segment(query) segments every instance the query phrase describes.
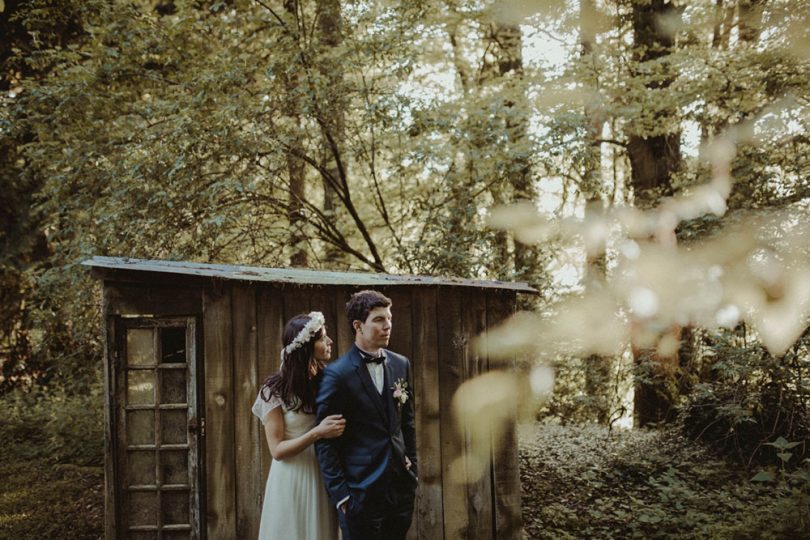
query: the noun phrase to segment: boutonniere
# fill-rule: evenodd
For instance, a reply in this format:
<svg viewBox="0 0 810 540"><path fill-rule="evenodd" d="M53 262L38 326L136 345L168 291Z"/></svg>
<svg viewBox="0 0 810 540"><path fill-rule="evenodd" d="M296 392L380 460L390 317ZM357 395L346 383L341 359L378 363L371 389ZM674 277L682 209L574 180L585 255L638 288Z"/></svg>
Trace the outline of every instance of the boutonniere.
<svg viewBox="0 0 810 540"><path fill-rule="evenodd" d="M402 406L408 401L409 397L407 389L408 387L408 383L404 378L399 378L394 384L392 388L393 393L393 397L396 404L398 413L401 413Z"/></svg>

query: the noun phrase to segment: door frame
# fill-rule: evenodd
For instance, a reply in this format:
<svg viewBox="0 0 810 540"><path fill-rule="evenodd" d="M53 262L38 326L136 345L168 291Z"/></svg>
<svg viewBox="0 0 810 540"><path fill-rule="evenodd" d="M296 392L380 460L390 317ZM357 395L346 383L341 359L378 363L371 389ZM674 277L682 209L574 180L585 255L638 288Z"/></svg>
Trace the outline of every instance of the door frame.
<svg viewBox="0 0 810 540"><path fill-rule="evenodd" d="M186 368L186 393L188 441L189 507L190 539L205 539L203 498L204 480L204 446L205 424L200 382L202 364L201 351L202 336L199 316L110 315L107 321L107 361L105 365L105 432L106 526L106 538L124 539L128 537L127 517L124 513L124 492L129 485L125 469L127 448L122 444L127 436L120 430L125 429L126 401L126 340L127 330L134 328L185 328ZM160 339L155 337L155 356L159 355ZM160 491L159 478L156 471L156 488ZM154 384L160 385L157 376ZM160 404L154 403L156 410ZM158 539L162 536L158 530Z"/></svg>

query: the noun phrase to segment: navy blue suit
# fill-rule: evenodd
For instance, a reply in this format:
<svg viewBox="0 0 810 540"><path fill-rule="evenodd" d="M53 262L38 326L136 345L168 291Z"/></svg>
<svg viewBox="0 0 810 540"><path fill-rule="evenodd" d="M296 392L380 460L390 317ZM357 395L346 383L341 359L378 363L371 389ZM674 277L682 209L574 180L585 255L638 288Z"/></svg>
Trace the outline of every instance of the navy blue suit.
<svg viewBox="0 0 810 540"><path fill-rule="evenodd" d="M378 537L377 532L384 533L386 538L404 537L410 524L417 481L417 463L412 379L410 362L404 356L385 350L383 394L378 393L359 349L354 345L347 353L328 365L324 371L317 400L317 422L329 415L341 413L346 420L345 432L338 438L318 440L315 446L325 484L334 505L349 496L345 517L338 511L345 540L362 540ZM398 408L393 396L393 389L396 381L407 381L408 400ZM410 471L405 468L405 455L412 463Z"/></svg>

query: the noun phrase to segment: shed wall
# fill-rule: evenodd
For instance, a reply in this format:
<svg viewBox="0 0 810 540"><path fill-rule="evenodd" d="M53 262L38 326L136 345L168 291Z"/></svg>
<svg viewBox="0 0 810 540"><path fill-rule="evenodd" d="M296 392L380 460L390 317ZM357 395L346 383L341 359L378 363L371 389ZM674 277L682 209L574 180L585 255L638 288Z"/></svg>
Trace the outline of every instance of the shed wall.
<svg viewBox="0 0 810 540"><path fill-rule="evenodd" d="M354 342L344 315L345 302L357 288L346 286L304 286L206 281L167 287L130 284L108 284L104 292L109 314L129 311L159 315L202 314L203 340L204 405L206 418L204 498L209 539L256 538L265 483L272 462L261 425L249 411L264 378L278 369L283 324L294 315L316 309L324 313L336 356L342 354ZM452 464L470 442L467 432L459 432L452 417L451 397L463 381L489 370L489 358L474 351L471 338L515 312L515 291L453 287L398 286L377 288L393 299L394 326L390 348L410 358L413 368L420 481L410 538L515 538L520 525L520 497L517 455L513 429L507 434L513 440L494 456L488 475L464 485L451 480Z"/></svg>

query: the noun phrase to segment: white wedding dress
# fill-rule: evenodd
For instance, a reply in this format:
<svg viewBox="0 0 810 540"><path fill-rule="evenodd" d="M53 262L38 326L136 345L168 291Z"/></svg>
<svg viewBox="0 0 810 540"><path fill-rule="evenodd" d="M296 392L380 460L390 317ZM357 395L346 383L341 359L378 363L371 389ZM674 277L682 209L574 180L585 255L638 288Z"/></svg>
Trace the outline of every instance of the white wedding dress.
<svg viewBox="0 0 810 540"><path fill-rule="evenodd" d="M335 508L331 504L325 489L314 447L310 445L296 456L280 461L273 459L265 490L260 525L259 540L337 540L339 530ZM264 423L268 413L275 407L282 407L285 426L285 439L293 439L309 431L316 423L316 415L288 410L277 396L271 396L270 402L265 402L259 394L251 411Z"/></svg>

